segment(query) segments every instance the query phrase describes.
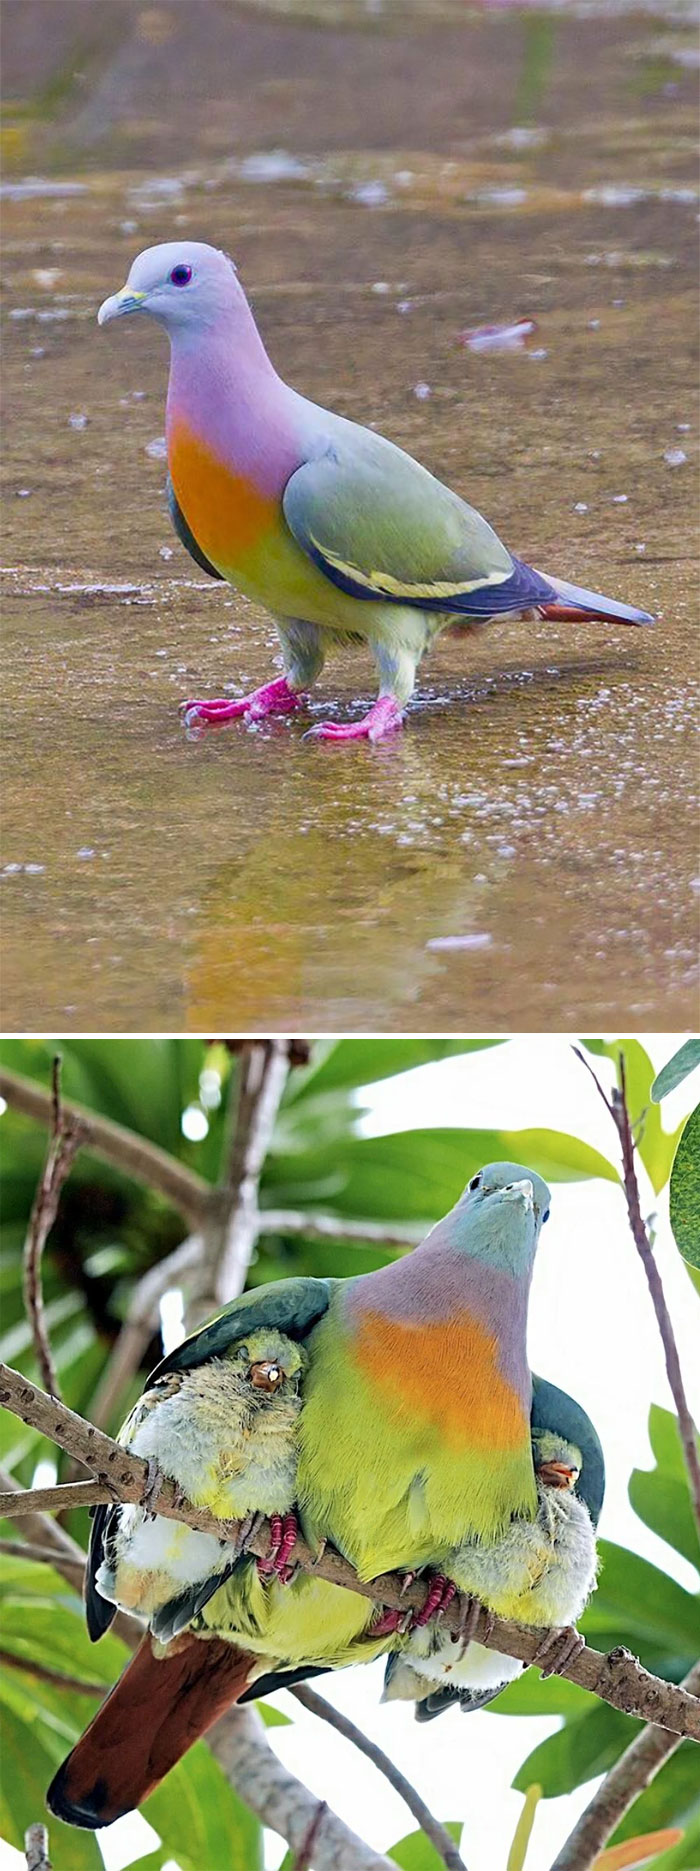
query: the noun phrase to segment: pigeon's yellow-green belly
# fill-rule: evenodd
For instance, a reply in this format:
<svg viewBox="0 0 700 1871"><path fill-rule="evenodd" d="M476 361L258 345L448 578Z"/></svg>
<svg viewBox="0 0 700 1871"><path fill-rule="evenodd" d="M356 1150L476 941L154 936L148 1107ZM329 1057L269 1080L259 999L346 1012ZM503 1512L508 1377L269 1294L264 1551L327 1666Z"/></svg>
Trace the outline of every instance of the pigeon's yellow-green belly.
<svg viewBox="0 0 700 1871"><path fill-rule="evenodd" d="M286 524L280 498L261 493L249 479L223 464L185 424L174 423L168 441L168 463L175 495L197 544L220 573L246 595L279 616L300 618L343 633L367 635L383 634L382 624L392 607L358 600L337 589L302 551Z"/></svg>

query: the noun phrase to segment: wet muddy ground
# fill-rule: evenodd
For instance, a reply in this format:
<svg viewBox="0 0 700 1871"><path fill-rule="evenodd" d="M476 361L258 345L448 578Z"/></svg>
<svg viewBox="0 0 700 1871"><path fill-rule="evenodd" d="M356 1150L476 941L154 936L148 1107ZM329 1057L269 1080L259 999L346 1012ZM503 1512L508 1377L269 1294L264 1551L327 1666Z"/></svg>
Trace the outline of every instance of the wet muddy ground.
<svg viewBox="0 0 700 1871"><path fill-rule="evenodd" d="M5 164L5 769L3 827L3 1024L6 1029L385 1029L681 1028L695 1022L698 889L692 728L697 690L695 480L695 73L690 12L532 11L441 6L274 8L217 4L10 3L5 6L6 159ZM404 735L375 747L304 742L305 719L184 739L176 706L185 695L245 691L271 673L276 638L264 613L198 573L169 529L161 448L168 347L149 321L97 330L96 305L122 282L135 252L180 230L233 251L277 367L304 392L387 432L482 509L513 549L543 567L657 611L656 629L508 624L474 638L444 636L426 665ZM359 650L328 660L309 718L347 715L372 695L372 667ZM530 315L538 329L522 352L473 354L457 342L464 327Z"/></svg>

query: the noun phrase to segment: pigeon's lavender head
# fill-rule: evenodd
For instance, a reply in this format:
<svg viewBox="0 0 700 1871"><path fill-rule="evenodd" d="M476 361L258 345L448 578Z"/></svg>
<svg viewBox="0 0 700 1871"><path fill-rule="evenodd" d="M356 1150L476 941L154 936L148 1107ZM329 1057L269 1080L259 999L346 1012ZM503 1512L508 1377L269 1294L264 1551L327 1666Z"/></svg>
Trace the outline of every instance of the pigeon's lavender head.
<svg viewBox="0 0 700 1871"><path fill-rule="evenodd" d="M234 265L228 255L203 242L179 240L150 247L138 255L131 266L126 284L100 305L97 322L101 325L132 312L146 312L156 318L171 332L214 324L245 302Z"/></svg>

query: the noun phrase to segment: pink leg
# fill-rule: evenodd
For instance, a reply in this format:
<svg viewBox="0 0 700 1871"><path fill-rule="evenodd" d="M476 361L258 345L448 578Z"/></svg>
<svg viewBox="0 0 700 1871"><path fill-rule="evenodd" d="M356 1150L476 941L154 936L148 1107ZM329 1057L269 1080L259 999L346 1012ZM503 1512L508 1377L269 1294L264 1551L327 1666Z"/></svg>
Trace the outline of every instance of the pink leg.
<svg viewBox="0 0 700 1871"><path fill-rule="evenodd" d="M288 1583L293 1576L294 1568L288 1564L289 1556L293 1549L298 1536L298 1525L295 1513L289 1513L283 1518L279 1515L271 1515L270 1520L270 1546L267 1557L257 1559L257 1569L260 1576L266 1578L276 1575L282 1583Z"/></svg>
<svg viewBox="0 0 700 1871"><path fill-rule="evenodd" d="M405 1613L397 1609L385 1608L376 1614L366 1634L369 1637L374 1638L395 1633L405 1622Z"/></svg>
<svg viewBox="0 0 700 1871"><path fill-rule="evenodd" d="M457 1589L456 1585L438 1573L431 1578L424 1604L420 1611L414 1612L411 1621L410 1628L415 1630L425 1625L433 1619L442 1617L455 1596Z"/></svg>
<svg viewBox="0 0 700 1871"><path fill-rule="evenodd" d="M305 737L344 742L362 739L367 739L374 742L402 728L403 722L403 712L399 703L394 696L381 696L361 721L353 723L322 722L313 726Z"/></svg>
<svg viewBox="0 0 700 1871"><path fill-rule="evenodd" d="M292 690L284 676L265 685L236 702L225 698L208 700L188 700L180 705L180 712L186 727L193 727L218 724L241 717L248 721L259 720L271 715L291 713L301 706L301 697L297 691Z"/></svg>

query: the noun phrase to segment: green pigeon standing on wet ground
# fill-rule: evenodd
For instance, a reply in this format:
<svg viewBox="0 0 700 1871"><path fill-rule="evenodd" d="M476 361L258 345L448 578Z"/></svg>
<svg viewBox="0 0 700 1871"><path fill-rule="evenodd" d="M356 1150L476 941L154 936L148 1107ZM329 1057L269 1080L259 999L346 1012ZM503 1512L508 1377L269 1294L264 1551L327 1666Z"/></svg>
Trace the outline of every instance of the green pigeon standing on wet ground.
<svg viewBox="0 0 700 1871"><path fill-rule="evenodd" d="M311 733L329 740L377 739L400 728L423 654L437 634L450 626L475 627L495 618L537 618L641 625L653 621L647 613L536 570L510 553L480 514L386 438L315 405L282 381L269 359L230 257L203 242L175 241L152 247L135 258L126 285L99 307L99 323L137 312L150 314L166 328L172 348L166 423L170 512L181 540L203 570L232 584L272 613L281 641L284 675L241 699L193 700L183 705L186 724L197 728L238 718L250 722L297 709L319 674L332 643L359 641L369 646L379 678L379 698L359 722L316 724Z"/></svg>
<svg viewBox="0 0 700 1871"><path fill-rule="evenodd" d="M537 1523L538 1494L531 1447L532 1387L526 1348L528 1293L540 1230L549 1213L549 1189L539 1176L522 1166L498 1162L475 1174L455 1207L414 1252L371 1273L347 1280L294 1279L256 1288L162 1360L124 1429L123 1440L218 1515L271 1513L272 1551L261 1563L211 1537L129 1506L100 1507L94 1521L88 1570L87 1621L94 1638L110 1625L116 1602L145 1611L152 1629L51 1785L50 1809L76 1825L98 1828L138 1804L198 1735L235 1699L315 1670L371 1659L396 1642L399 1615L304 1572L289 1580L287 1563L299 1521L312 1546L331 1541L367 1581L391 1569L431 1569L432 1581L414 1627L424 1631L455 1590L443 1571L473 1543L488 1551L507 1539L514 1522Z"/></svg>

